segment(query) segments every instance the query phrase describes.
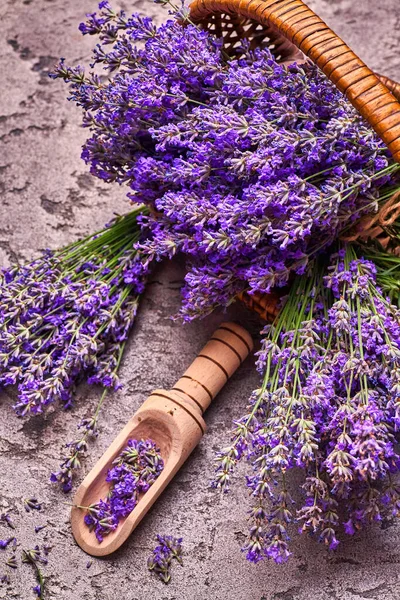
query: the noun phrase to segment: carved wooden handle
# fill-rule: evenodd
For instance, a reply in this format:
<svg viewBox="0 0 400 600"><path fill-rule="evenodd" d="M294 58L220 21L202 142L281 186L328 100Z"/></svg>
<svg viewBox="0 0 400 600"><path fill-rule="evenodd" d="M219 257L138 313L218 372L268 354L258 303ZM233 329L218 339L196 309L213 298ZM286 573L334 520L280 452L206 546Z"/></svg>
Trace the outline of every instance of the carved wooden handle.
<svg viewBox="0 0 400 600"><path fill-rule="evenodd" d="M192 399L202 412L206 410L210 403L231 376L246 358L253 348L253 342L251 336L244 328L237 324L231 322L223 324L216 330L211 338L184 374L178 381L172 389L187 396Z"/></svg>
<svg viewBox="0 0 400 600"><path fill-rule="evenodd" d="M353 105L370 124L388 147L396 161L400 163L400 104L386 86L322 20L301 0L194 0L190 6L190 17L193 22L201 22L211 15L217 13L239 14L263 24L271 24L284 36L293 43L308 57L316 63L330 80L345 94Z"/></svg>

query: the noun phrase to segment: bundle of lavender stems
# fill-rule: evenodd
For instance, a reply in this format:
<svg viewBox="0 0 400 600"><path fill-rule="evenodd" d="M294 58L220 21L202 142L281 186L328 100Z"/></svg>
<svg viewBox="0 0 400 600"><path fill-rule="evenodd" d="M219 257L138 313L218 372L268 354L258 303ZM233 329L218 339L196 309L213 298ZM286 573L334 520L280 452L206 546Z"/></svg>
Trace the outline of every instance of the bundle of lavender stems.
<svg viewBox="0 0 400 600"><path fill-rule="evenodd" d="M128 335L135 318L140 294L143 290L149 263L142 260L135 245L142 235L136 219L145 211L144 207L138 207L127 215L114 218L104 229L55 252L47 251L40 257L25 266L16 266L2 271L0 282L0 383L2 387L18 385L18 398L14 408L18 416L37 415L56 403L60 403L66 409L72 406L76 385L82 381L103 386L104 391L92 416L83 420L78 426L80 433L77 440L67 444L68 452L58 472L52 474L52 481L59 481L65 491L71 490L73 471L80 467L80 458L86 453L88 438L96 435L100 409L110 389L117 390L121 385L117 375Z"/></svg>
<svg viewBox="0 0 400 600"><path fill-rule="evenodd" d="M231 442L218 456L214 485L228 492L237 462L243 458L249 462L248 487L251 499L249 536L244 548L252 563L268 557L283 563L290 555L290 532L305 532L335 550L342 532L352 535L363 526L400 512L399 456L395 447L400 415L400 258L376 242L344 242L345 235L363 216L375 214L400 187L400 170L377 135L324 75L312 63L280 65L268 48L251 50L244 41L236 56L227 57L221 40L192 24L184 8L177 10L174 18L157 28L150 18L116 12L104 0L80 27L81 33L99 36L88 73L82 66L70 67L62 59L52 75L70 85L72 100L83 110L83 124L90 132L81 154L92 174L106 182L124 185L135 208L97 234L58 252L48 252L27 266L4 271L0 293L0 384L20 386L15 409L20 416L40 412L56 401L69 408L76 384L83 379L106 387L93 416L81 423L78 439L68 444L68 453L53 478L68 492L90 435L96 435L99 414L107 389L119 387L117 372L147 274L153 262L171 258L178 252L186 256L187 268L179 317L184 321L205 317L217 308L230 306L241 292L264 293L283 288L280 312L274 323L263 327L257 365L263 383L251 396L246 414L235 422ZM292 468L303 470L302 500L293 502L288 484ZM388 232L393 247L400 246L400 220L394 219Z"/></svg>

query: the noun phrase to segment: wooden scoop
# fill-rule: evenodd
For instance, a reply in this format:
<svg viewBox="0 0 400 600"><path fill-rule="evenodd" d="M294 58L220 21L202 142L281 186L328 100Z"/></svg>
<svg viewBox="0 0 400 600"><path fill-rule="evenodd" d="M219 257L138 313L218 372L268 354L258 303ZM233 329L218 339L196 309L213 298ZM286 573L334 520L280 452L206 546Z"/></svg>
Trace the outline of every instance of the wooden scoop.
<svg viewBox="0 0 400 600"><path fill-rule="evenodd" d="M251 351L253 345L251 337L245 329L235 323L223 323L215 332L210 340L188 369L171 390L155 390L138 410L86 477L77 491L71 513L72 531L76 541L83 550L92 556L102 556L110 554L119 548L135 528L202 438L206 428L202 415L213 399ZM136 506L126 519L120 521L117 529L105 537L102 543L98 542L94 532L90 532L84 520L87 511L77 506L88 506L107 496L109 485L106 481L107 472L111 468L112 462L127 444L129 439L151 439L159 447L164 463L164 469L149 490L141 496Z"/></svg>

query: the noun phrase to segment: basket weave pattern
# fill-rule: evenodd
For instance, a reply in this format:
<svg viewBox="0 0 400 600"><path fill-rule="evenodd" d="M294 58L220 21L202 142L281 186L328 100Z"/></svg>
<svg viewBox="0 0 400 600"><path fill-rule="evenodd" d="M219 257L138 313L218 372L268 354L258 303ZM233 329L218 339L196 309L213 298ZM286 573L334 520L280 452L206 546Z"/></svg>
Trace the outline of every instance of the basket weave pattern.
<svg viewBox="0 0 400 600"><path fill-rule="evenodd" d="M213 15L229 15L231 19L214 19L216 34L223 33L225 39L230 46L241 37L241 16L251 23L244 22L244 29L249 31L248 37L257 45L257 34L262 41L264 28L267 32L272 30L301 50L306 57L310 58L343 93L360 113L370 124L388 147L395 160L400 162L400 103L389 89L321 19L301 0L194 0L190 7L190 17L193 22L207 25ZM230 24L223 27L225 22ZM260 25L261 29L253 24ZM219 33L218 27L222 27Z"/></svg>

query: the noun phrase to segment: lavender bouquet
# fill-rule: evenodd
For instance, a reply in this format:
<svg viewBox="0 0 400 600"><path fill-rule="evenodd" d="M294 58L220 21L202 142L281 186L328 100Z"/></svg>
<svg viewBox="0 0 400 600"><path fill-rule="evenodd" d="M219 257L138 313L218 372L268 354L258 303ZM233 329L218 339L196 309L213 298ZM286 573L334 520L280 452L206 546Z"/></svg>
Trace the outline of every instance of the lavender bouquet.
<svg viewBox="0 0 400 600"><path fill-rule="evenodd" d="M399 261L380 247L345 244L337 240L363 216L374 213L399 188L400 166L393 162L382 142L340 93L312 64L285 66L277 63L268 48L251 51L244 42L237 57L226 57L221 40L191 24L185 10L180 8L176 18L157 28L149 18L115 12L105 0L80 28L83 34L98 35L100 42L94 49L91 71L69 66L62 59L52 75L70 84L71 98L83 111L83 125L91 131L81 154L93 174L106 182L126 185L129 198L139 206L116 236L111 235L106 263L89 267L101 281L94 304L100 307L105 297L105 324L86 307L76 336L76 303L53 305L56 296L41 286L36 298L49 297L46 316L52 326L53 308L66 319L67 347L61 332L60 347L44 346L40 365L45 364L48 376L25 391L25 377L30 382L31 361L19 365L19 352L12 354L19 329L11 332L7 316L3 324L5 354L19 370L15 378L7 362L4 381L23 380L18 412L38 411L56 396L69 405L72 385L81 374L90 374L91 380L114 385L117 368L145 274L151 261L169 258L180 252L187 256L187 273L182 294L181 318L188 321L230 304L244 290L263 293L280 286L287 289L277 321L263 330L258 365L263 385L251 395L248 413L236 422L231 445L218 456L215 485L227 491L236 462L245 456L252 465L247 483L253 502L246 553L253 563L268 557L280 563L288 558L290 528L297 525L333 549L338 545L337 530L342 526L350 534L387 513L398 514L400 489L394 480L400 465L395 443L399 420L400 334L397 304L399 297ZM83 424L83 437L70 445L70 452L53 478L70 489L72 473L86 447L86 436L95 429L98 414ZM7 311L18 305L20 272L34 290L37 281L28 268L6 276ZM287 489L288 471L296 466L304 471L303 504L295 507ZM64 355L70 368L60 389L42 397L42 380L51 386ZM69 265L66 281L62 271L54 280L75 293ZM93 277L86 276L83 290L91 289ZM394 240L400 227L397 219L390 234ZM44 283L51 267L42 262ZM34 321L35 331L42 332L42 321ZM107 269L120 268L118 280ZM86 273L86 256L80 268Z"/></svg>
<svg viewBox="0 0 400 600"><path fill-rule="evenodd" d="M66 492L71 488L73 470L80 466L80 458L86 452L88 437L97 435L97 424L101 407L109 389L117 389L121 386L117 374L122 358L127 338L137 311L140 294L143 290L149 263L142 258L136 247L141 235L137 220L145 211L144 207L138 207L127 215L115 218L101 231L56 252L48 251L28 265L3 270L0 277L0 384L4 387L18 385L18 398L14 406L17 415L23 416L41 413L50 406L60 402L65 409L71 406L77 383L85 380L90 384L101 384L105 389L92 416L83 420L79 427L82 432L78 440L68 444L68 455L63 461L60 471L52 475L52 480L59 480Z"/></svg>
<svg viewBox="0 0 400 600"><path fill-rule="evenodd" d="M268 556L281 563L289 556L288 529L291 523L300 524L300 531L310 533L333 549L338 546L337 531L340 524L350 536L365 524L380 520L386 515L396 516L400 509L400 484L394 477L400 469L400 457L396 449L396 434L400 425L400 312L382 294L376 283L376 266L370 261L358 258L350 245L331 256L329 266L318 263L308 277L297 278L290 290L286 304L276 322L264 328L262 348L258 355L258 368L262 377L262 387L252 395L248 413L237 422L231 445L219 454L215 486L227 489L235 465L244 455L252 465L253 473L247 481L254 504L251 513L252 524L246 549L248 559L254 562ZM296 509L288 491L287 472L296 466L304 470L304 505Z"/></svg>
<svg viewBox="0 0 400 600"><path fill-rule="evenodd" d="M310 259L333 242L341 231L365 213L375 211L399 180L399 164L393 164L383 143L329 80L313 64L284 66L277 63L268 49L251 51L244 46L242 59L227 59L220 40L186 21L186 25L171 20L157 29L151 19L114 13L107 2L100 3L100 11L79 27L84 34L99 35L100 41L94 51L92 68L101 64L110 75L106 81L93 73L86 74L82 67L72 68L61 62L53 75L71 83L72 99L83 109L83 124L92 132L84 147L82 157L90 165L91 173L106 181L127 185L130 199L151 206L151 214L142 221L148 237L140 248L155 259L172 256L179 251L187 255L188 265L181 314L187 320L208 314L217 306L226 306L243 290L266 292L277 286L285 286L293 274L303 274Z"/></svg>

